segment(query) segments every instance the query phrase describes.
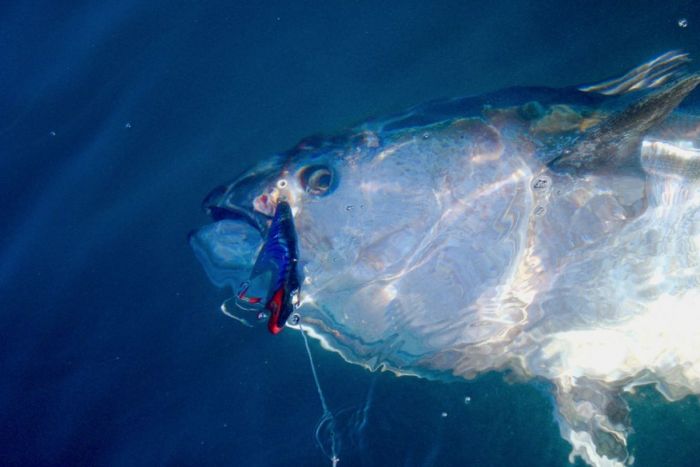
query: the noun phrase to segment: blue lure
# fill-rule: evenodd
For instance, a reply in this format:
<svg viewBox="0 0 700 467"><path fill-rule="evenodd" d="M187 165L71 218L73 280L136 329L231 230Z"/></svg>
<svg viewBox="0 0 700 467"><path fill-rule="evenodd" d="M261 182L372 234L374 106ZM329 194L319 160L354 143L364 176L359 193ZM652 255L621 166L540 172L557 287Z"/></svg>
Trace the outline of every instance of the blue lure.
<svg viewBox="0 0 700 467"><path fill-rule="evenodd" d="M237 305L243 309L250 309L251 305L260 311L258 315L261 319L269 312L268 329L272 334L277 334L282 331L286 322L298 302L300 283L297 269L298 259L298 246L296 232L291 208L286 201L280 201L277 206L269 229L266 240L259 253L248 281L243 283L237 295ZM264 303L264 309L258 306Z"/></svg>

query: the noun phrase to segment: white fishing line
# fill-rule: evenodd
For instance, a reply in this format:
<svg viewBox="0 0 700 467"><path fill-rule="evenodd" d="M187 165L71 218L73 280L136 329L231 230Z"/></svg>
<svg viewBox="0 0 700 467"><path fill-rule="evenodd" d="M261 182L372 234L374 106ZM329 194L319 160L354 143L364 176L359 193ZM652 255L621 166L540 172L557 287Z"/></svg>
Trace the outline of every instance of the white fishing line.
<svg viewBox="0 0 700 467"><path fill-rule="evenodd" d="M336 467L340 459L337 456L336 450L335 427L335 420L332 413L328 408L318 377L315 366L306 335L306 332L300 322L299 326L304 342L309 361L312 373L319 397L323 410L323 415L316 431L316 439L317 443L323 452L331 461L333 467ZM326 421L328 423L331 442L331 454L329 455L325 449L320 439L320 434L321 428Z"/></svg>

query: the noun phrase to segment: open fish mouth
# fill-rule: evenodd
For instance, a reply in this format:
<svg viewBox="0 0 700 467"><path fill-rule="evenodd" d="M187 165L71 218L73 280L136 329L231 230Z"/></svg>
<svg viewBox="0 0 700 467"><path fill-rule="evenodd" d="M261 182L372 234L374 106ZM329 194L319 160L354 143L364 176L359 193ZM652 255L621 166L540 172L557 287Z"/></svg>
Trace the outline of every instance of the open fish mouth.
<svg viewBox="0 0 700 467"><path fill-rule="evenodd" d="M245 208L240 205L229 202L230 196L230 188L222 185L216 188L209 193L202 203L202 209L215 221L219 221L224 219L244 221L259 231L263 237L267 229L267 225L269 217L255 211L251 208Z"/></svg>
<svg viewBox="0 0 700 467"><path fill-rule="evenodd" d="M286 201L279 201L276 205L272 219L251 210L231 205L222 206L220 202L223 191L216 189L204 200L204 208L216 222L191 233L189 242L213 283L221 287L229 287L236 292L234 297L223 303L222 309L226 314L249 326L253 322L267 320L267 328L273 335L281 332L299 301L298 249L297 238L291 207Z"/></svg>

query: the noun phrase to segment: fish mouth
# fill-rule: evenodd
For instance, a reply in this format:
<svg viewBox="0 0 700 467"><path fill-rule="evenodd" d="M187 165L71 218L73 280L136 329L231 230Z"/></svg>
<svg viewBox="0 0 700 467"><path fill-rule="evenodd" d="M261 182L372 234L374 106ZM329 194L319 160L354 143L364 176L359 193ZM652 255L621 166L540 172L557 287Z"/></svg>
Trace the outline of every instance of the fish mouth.
<svg viewBox="0 0 700 467"><path fill-rule="evenodd" d="M298 303L300 282L297 269L298 255L296 232L291 208L286 201L278 201L271 217L250 208L245 208L231 201L240 197L235 184L215 188L203 201L202 208L215 222L191 235L190 242L198 258L214 283L229 285L235 294L221 306L224 313L246 324L267 319L267 327L270 333L277 334L283 330L288 319ZM234 276L239 284L234 284Z"/></svg>
<svg viewBox="0 0 700 467"><path fill-rule="evenodd" d="M202 210L215 221L228 220L245 222L254 228L264 237L266 233L270 217L255 211L251 208L245 208L240 205L231 202L231 188L223 185L211 191L202 202Z"/></svg>
<svg viewBox="0 0 700 467"><path fill-rule="evenodd" d="M242 221L255 228L263 237L267 229L267 225L266 225L268 218L260 219L264 216L243 208L211 206L204 211L215 221L227 220L238 221Z"/></svg>
<svg viewBox="0 0 700 467"><path fill-rule="evenodd" d="M197 231L190 242L210 277L231 286L234 296L222 305L223 312L246 324L267 319L269 331L274 334L281 332L299 301L298 251L295 225L291 207L287 201L276 197L270 198L270 187L275 186L280 173L279 165L271 164L247 172L231 183L218 186L209 193L202 202L202 209L216 222ZM234 280L240 281L234 285Z"/></svg>

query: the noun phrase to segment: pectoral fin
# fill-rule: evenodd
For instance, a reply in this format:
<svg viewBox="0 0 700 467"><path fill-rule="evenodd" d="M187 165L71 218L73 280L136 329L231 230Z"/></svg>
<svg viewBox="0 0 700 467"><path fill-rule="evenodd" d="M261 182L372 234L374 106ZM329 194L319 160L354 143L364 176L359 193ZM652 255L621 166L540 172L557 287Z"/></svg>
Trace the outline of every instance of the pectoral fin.
<svg viewBox="0 0 700 467"><path fill-rule="evenodd" d="M548 164L554 169L592 170L604 166L618 167L638 164L639 149L644 134L656 125L664 121L668 116L693 89L700 84L700 74L691 74L664 86L609 117L577 139Z"/></svg>
<svg viewBox="0 0 700 467"><path fill-rule="evenodd" d="M678 51L670 51L632 70L621 77L593 85L580 87L579 91L615 96L632 93L634 91L645 91L642 97L628 105L622 110L611 115L560 149L549 163L550 168L557 170L590 170L602 167L618 167L638 164L638 156L641 142L646 132L665 120L669 115L700 82L700 74L683 74L689 59L688 54Z"/></svg>

